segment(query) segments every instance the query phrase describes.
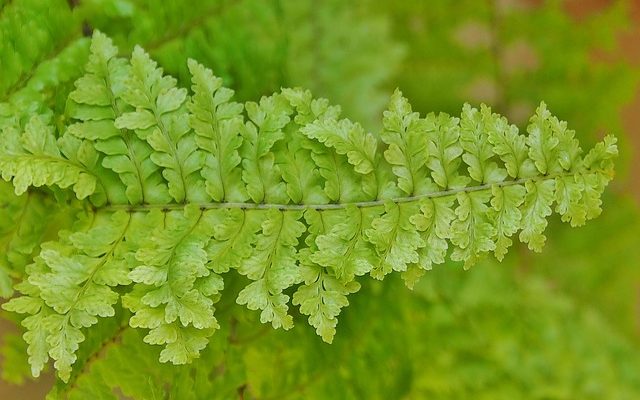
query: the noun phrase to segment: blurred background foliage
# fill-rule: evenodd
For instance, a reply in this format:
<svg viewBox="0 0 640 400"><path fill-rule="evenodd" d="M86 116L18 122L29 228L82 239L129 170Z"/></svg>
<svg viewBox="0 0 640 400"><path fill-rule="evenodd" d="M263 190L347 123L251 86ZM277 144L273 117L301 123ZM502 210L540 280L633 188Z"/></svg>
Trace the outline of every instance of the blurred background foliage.
<svg viewBox="0 0 640 400"><path fill-rule="evenodd" d="M137 333L108 320L83 346L72 384L65 388L50 377L34 382L30 377L19 329L6 313L2 329L2 398L41 398L51 389L50 398L303 399L640 399L640 239L639 186L640 104L637 100L640 65L640 2L596 0L428 0L418 1L262 0L158 1L150 0L0 0L0 128L21 127L29 114L64 115L64 101L88 54L87 36L96 28L113 37L124 53L140 43L168 71L187 84L186 59L192 57L213 69L245 101L287 86L303 86L343 107L346 114L373 130L379 129L381 111L394 88L399 86L418 111L459 112L464 102L488 104L522 127L541 99L588 145L608 131L622 139L617 178L607 192L603 216L585 227L572 229L553 220L543 254L532 254L521 246L501 264L487 261L466 272L458 264L446 264L433 270L410 292L394 277L381 282L367 282L342 315L334 345L325 345L305 323L286 333L261 327L256 316L228 301L221 305L222 330L199 361L185 368L157 364L156 349L142 343ZM30 234L46 238L68 222L56 217L55 207L35 193L16 198L8 185L0 182L0 290L6 293L36 249L24 248L16 238ZM115 382L119 388L116 393L106 384Z"/></svg>

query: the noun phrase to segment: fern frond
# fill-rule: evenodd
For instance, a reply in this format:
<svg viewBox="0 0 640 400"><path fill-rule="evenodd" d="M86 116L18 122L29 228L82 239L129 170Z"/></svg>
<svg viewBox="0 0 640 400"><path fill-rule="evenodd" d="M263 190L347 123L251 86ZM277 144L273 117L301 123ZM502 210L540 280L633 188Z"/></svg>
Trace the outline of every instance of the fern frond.
<svg viewBox="0 0 640 400"><path fill-rule="evenodd" d="M418 249L419 261L411 266L404 274L405 280L409 287L413 286L419 277L423 275L424 271L432 269L433 265L444 263L449 245L448 239L452 238L452 222L455 217L453 206L455 199L453 195L439 197L420 199L420 212L410 217L411 221L422 236L425 242L424 246Z"/></svg>
<svg viewBox="0 0 640 400"><path fill-rule="evenodd" d="M239 152L242 158L242 178L246 186L248 195L254 203L268 202L275 203L287 203L288 201L285 191L285 184L279 169L275 164L276 158L272 149L277 142L285 138L283 129L290 120L289 116L290 112L288 103L282 95L276 94L268 97L263 97L259 104L254 102L248 102L245 107L249 121L245 122L242 132L243 142Z"/></svg>
<svg viewBox="0 0 640 400"><path fill-rule="evenodd" d="M196 142L205 155L204 163L201 174L205 178L207 192L214 201L246 201L246 189L241 183L241 159L238 150L242 143L241 133L243 120L241 113L244 105L234 102L230 102L234 92L229 89L222 87L222 79L213 76L213 72L190 58L188 64L192 77L192 88L194 93L188 106L190 111L190 123L197 135Z"/></svg>
<svg viewBox="0 0 640 400"><path fill-rule="evenodd" d="M367 175L373 171L376 157L376 138L370 133L366 133L361 126L346 119L338 121L334 119L324 118L317 120L313 123L306 125L301 132L311 139L315 139L329 147L334 149L339 154L346 155L350 164L354 166L354 170L360 174Z"/></svg>
<svg viewBox="0 0 640 400"><path fill-rule="evenodd" d="M246 304L249 309L255 310L262 309L260 321L264 323L271 322L274 328L282 327L287 330L293 326L293 318L287 314L289 297L281 292L299 281L299 273L297 263L297 252L296 248L299 242L299 237L306 231L306 226L301 222L302 212L298 211L287 212L273 209L265 212L262 224L262 229L250 254L238 268L238 272L248 277L253 282L246 286L238 295L237 303Z"/></svg>
<svg viewBox="0 0 640 400"><path fill-rule="evenodd" d="M379 280L391 272L401 272L408 286L448 255L468 268L490 252L502 259L516 234L536 252L543 248L547 218L555 211L576 226L601 213L600 195L613 175L613 160L617 154L615 138L608 136L584 157L573 133L541 104L524 135L487 107L464 106L460 118L443 113L420 116L398 90L392 95L380 135L367 132L357 123L341 118L339 109L301 89L287 89L243 105L231 101L232 94L211 71L191 60L187 65L192 74L192 94L164 72L137 46L127 67L105 35L94 34L87 70L70 95L74 121L58 139L39 117L33 117L21 133L19 126L6 129L0 160L0 171L22 193L30 186L53 185L74 190L87 209L74 234L62 233L59 242L46 243L18 289L24 294L8 303L5 308L30 315L23 320L34 374L52 357L62 379L68 379L85 331L103 317L113 316L120 293L124 293L123 304L132 314L128 325L145 330L144 342L163 346L159 360L183 365L198 357L219 325L214 313L224 285L222 274L240 273L250 281L240 289L235 302L260 312L260 320L277 328L291 329L294 320L288 309L295 303L325 341L332 342L339 312L348 304L347 295L359 289L356 277L368 274Z"/></svg>
<svg viewBox="0 0 640 400"><path fill-rule="evenodd" d="M169 193L176 202L193 201L202 201L207 198L204 192L204 184L199 174L203 161L203 155L197 148L195 137L188 124L188 116L184 105L187 95L186 89L176 87L176 80L172 77L163 75L162 70L140 47L136 47L131 58L131 69L126 88L122 94L122 99L136 110L121 114L115 121L115 128L134 130L140 139L147 141L154 151L149 158L160 168L167 183Z"/></svg>
<svg viewBox="0 0 640 400"><path fill-rule="evenodd" d="M355 272L351 272L351 276L337 275L336 272L343 272L344 267L349 268L354 258L350 258L351 251L343 252L341 248L336 249L330 245L325 247L326 254L319 256L318 239L319 234L327 231L325 219L320 212L313 210L307 210L305 216L309 233L305 240L307 248L301 250L299 255L300 265L300 279L304 284L298 287L292 298L292 304L300 306L300 312L308 317L309 324L316 328L316 332L326 343L331 343L336 332L337 318L342 308L348 305L347 295L357 292L360 288L360 284L353 280ZM324 259L325 263L331 265L336 261L342 263L342 269L333 269L325 267L319 259ZM360 275L368 272L370 268L358 271ZM342 222L343 229L349 229L349 225Z"/></svg>
<svg viewBox="0 0 640 400"><path fill-rule="evenodd" d="M205 213L194 206L186 208L184 212L171 212L164 216L156 213L147 216L160 225L151 236L142 243L135 256L139 265L128 274L135 283L132 290L125 298L124 305L134 313L130 321L131 326L150 329L144 340L148 343L166 345L159 358L163 361L170 361L175 364L184 364L196 357L201 349L206 346L208 337L219 327L217 321L213 315L214 310L212 297L222 290L222 278L208 269L208 258L205 249L213 233L213 222L210 213Z"/></svg>
<svg viewBox="0 0 640 400"><path fill-rule="evenodd" d="M59 242L50 242L44 245L36 263L39 268L30 271L28 284L33 287L23 287L24 294L31 296L17 298L7 303L7 309L22 309L43 319L43 325L38 327L38 335L44 337L48 347L38 350L44 359L47 353L55 360L62 379L67 381L71 372L71 366L75 361L75 352L78 348L78 344L84 340L84 335L80 333L80 329L90 327L98 322L98 318L113 317L115 313L113 306L119 299L119 295L111 287L130 284L127 255L129 251L124 241L131 223L132 215L125 212L98 214L89 229L68 234ZM27 304L32 308L24 309Z"/></svg>
<svg viewBox="0 0 640 400"><path fill-rule="evenodd" d="M426 125L425 120L419 118L419 114L412 111L411 106L399 90L396 90L391 99L389 106L389 110L384 113L383 121L384 129L381 135L381 139L388 147L384 154L386 159L392 166L393 173L398 177L398 187L408 196L423 194L435 190L429 177L426 166L428 158L427 143L423 140L426 134Z"/></svg>
<svg viewBox="0 0 640 400"><path fill-rule="evenodd" d="M121 99L126 86L126 80L130 72L125 60L116 57L118 50L106 36L99 32L94 32L90 56L86 67L87 73L75 82L76 90L70 93L67 113L78 122L69 126L69 132L77 137L93 141L95 148L104 155L101 163L104 167L115 171L126 188L125 190L128 201L133 204L168 201L169 197L162 182L159 169L149 158L152 151L150 146L128 129L118 129L113 122L128 110Z"/></svg>
<svg viewBox="0 0 640 400"><path fill-rule="evenodd" d="M316 248L308 257L314 262L329 269L334 276L344 283L348 283L354 280L355 276L361 276L372 271L377 260L374 244L368 240L364 230L372 224L373 220L380 215L377 210L357 207L350 207L340 210L316 211L322 223L322 229L318 230L315 241Z"/></svg>
<svg viewBox="0 0 640 400"><path fill-rule="evenodd" d="M64 189L72 186L74 191L79 199L84 199L95 192L100 182L94 173L90 170L91 166L84 165L80 162L73 160L62 152L53 133L53 129L45 124L40 117L35 116L26 124L24 133L20 134L13 129L6 129L2 132L3 150L0 156L0 170L5 181L12 179L17 196L23 193L31 186L38 187L46 185L51 186L55 185Z"/></svg>

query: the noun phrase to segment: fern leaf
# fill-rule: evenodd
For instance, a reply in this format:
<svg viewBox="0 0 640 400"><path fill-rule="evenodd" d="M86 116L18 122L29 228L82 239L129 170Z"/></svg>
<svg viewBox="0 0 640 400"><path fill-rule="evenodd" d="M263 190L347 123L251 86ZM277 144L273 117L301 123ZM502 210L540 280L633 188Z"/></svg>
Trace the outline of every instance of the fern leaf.
<svg viewBox="0 0 640 400"><path fill-rule="evenodd" d="M249 257L256 239L256 235L260 230L262 222L261 213L238 209L230 209L212 213L212 218L214 219L213 236L206 249L208 256L211 261L211 268L215 271L220 273L227 272L231 269L235 269L239 268L245 258Z"/></svg>
<svg viewBox="0 0 640 400"><path fill-rule="evenodd" d="M525 200L526 190L522 185L503 186L492 186L492 195L491 204L492 208L489 212L489 218L494 221L496 232L495 248L494 252L497 259L501 261L507 253L507 250L513 243L510 237L521 228L522 214L520 207Z"/></svg>
<svg viewBox="0 0 640 400"><path fill-rule="evenodd" d="M246 190L242 184L240 167L241 159L238 150L242 143L241 131L243 119L241 115L243 108L241 104L230 101L234 91L222 87L222 80L214 76L211 70L190 59L188 63L192 78L192 87L194 94L189 104L190 116L190 123L197 135L196 142L206 155L201 174L206 180L206 186L207 192L214 201L246 201Z"/></svg>
<svg viewBox="0 0 640 400"><path fill-rule="evenodd" d="M526 142L529 146L529 155L538 170L542 174L552 174L561 172L562 168L559 161L558 150L559 139L554 134L554 129L558 124L557 119L553 118L543 102L537 109L535 115L531 118L530 123L527 128L529 135Z"/></svg>
<svg viewBox="0 0 640 400"><path fill-rule="evenodd" d="M281 292L299 281L299 272L296 264L298 240L305 230L305 225L298 220L302 217L302 212L270 210L266 213L262 227L262 231L259 235L250 255L238 268L238 272L246 276L253 281L239 293L237 300L238 304L246 304L249 309L256 310L261 310L261 323L271 322L274 328L290 329L293 325L292 317L287 313L289 296Z"/></svg>
<svg viewBox="0 0 640 400"><path fill-rule="evenodd" d="M310 124L320 117L336 120L340 116L341 110L339 106L331 105L327 99L321 98L314 99L311 91L298 88L283 88L282 94L296 111L294 120L298 125L303 126Z"/></svg>
<svg viewBox="0 0 640 400"><path fill-rule="evenodd" d="M172 77L163 75L162 71L140 47L136 47L131 58L131 73L121 97L126 103L135 108L135 111L126 112L115 120L116 128L134 130L140 139L147 141L154 151L149 158L162 169L162 173L168 184L168 190L173 199L178 202L191 201L202 201L207 198L204 189L204 185L198 173L203 163L203 153L197 150L195 139L188 124L188 116L184 105L188 92L182 88L176 88L176 80Z"/></svg>
<svg viewBox="0 0 640 400"><path fill-rule="evenodd" d="M376 155L376 141L372 134L363 132L365 131L359 124L355 124L347 119L337 120L330 118L320 118L312 123L307 125L302 129L302 133L311 139L315 139L329 147L335 149L338 154L347 156L349 163L353 165L356 172L366 175L373 172Z"/></svg>
<svg viewBox="0 0 640 400"><path fill-rule="evenodd" d="M38 377L45 366L49 359L49 345L47 342L48 335L46 325L47 321L47 317L50 313L43 300L39 297L38 288L26 282L22 282L14 287L26 296L15 298L3 305L6 310L29 315L23 319L22 324L27 330L24 334L23 338L27 344L28 361L31 367L31 372L34 377Z"/></svg>
<svg viewBox="0 0 640 400"><path fill-rule="evenodd" d="M117 176L110 171L104 168L101 164L101 156L91 141L80 139L73 135L67 130L57 141L60 150L64 157L75 164L83 166L93 175L100 178L100 183L99 190L95 191L90 197L90 201L95 205L127 203L126 191L120 184Z"/></svg>
<svg viewBox="0 0 640 400"><path fill-rule="evenodd" d="M323 222L324 229L318 231L314 241L314 249L309 256L311 261L325 267L337 278L342 282L346 284L354 280L355 276L361 276L371 271L380 262L372 243L367 240L365 236L366 229L370 228L374 219L379 216L378 210L354 207L349 207L343 210L322 211L319 216Z"/></svg>
<svg viewBox="0 0 640 400"><path fill-rule="evenodd" d="M195 207L187 207L184 213L178 211L170 212L165 216L150 214L150 218L156 220L165 219L164 226L157 228L153 235L144 242L141 248L136 251L136 259L140 264L128 274L135 284L132 292L126 295L124 305L134 313L130 322L131 326L151 329L145 337L146 343L166 345L160 356L163 361L170 361L177 364L184 364L197 356L199 352L208 342L208 338L219 326L213 314L213 301L210 297L220 291L221 278L207 268L208 260L205 248L211 237L212 225L211 217Z"/></svg>
<svg viewBox="0 0 640 400"><path fill-rule="evenodd" d="M483 113L479 110L471 108L469 104L465 104L463 108L460 124L461 129L460 138L461 145L466 152L461 157L468 166L469 176L475 181L482 184L500 182L506 178L507 174L505 169L498 167L497 163L492 160L495 155L489 140L489 136L485 133L487 130L486 126L494 126L496 116L490 113Z"/></svg>
<svg viewBox="0 0 640 400"><path fill-rule="evenodd" d="M536 172L536 168L532 161L529 157L526 136L518 134L518 128L514 125L509 124L505 118L491 112L490 108L483 105L480 112L483 114L484 126L487 132L487 139L493 146L493 150L500 158L504 162L506 170L510 177L515 178L526 178L535 176Z"/></svg>
<svg viewBox="0 0 640 400"><path fill-rule="evenodd" d="M385 111L383 119L384 129L380 138L389 146L384 154L385 158L393 167L393 172L398 178L398 187L403 190L406 195L423 194L434 190L432 181L428 176L426 165L428 159L427 144L424 140L427 128L425 120L419 118L419 114L412 111L411 107L407 99L403 97L400 91L396 90L391 99L388 111Z"/></svg>
<svg viewBox="0 0 640 400"><path fill-rule="evenodd" d="M126 81L129 71L125 60L116 57L118 50L109 38L96 30L91 43L91 53L86 67L87 73L75 82L76 89L68 95L72 101L68 106L70 115L79 121L69 127L69 132L78 137L93 141L96 149L105 155L101 165L116 172L126 188L126 197L131 204L149 203L161 203L169 200L159 169L149 158L152 152L151 147L127 129L117 129L114 122L126 109L120 98L126 86Z"/></svg>
<svg viewBox="0 0 640 400"><path fill-rule="evenodd" d="M65 158L61 153L51 127L47 126L40 117L34 116L27 124L22 135L12 130L5 130L2 135L4 151L0 152L0 170L5 180L13 179L16 194L21 195L31 186L39 187L44 185L51 186L55 185L64 189L72 186L74 191L79 199L83 199L94 193L99 182L96 176L89 171L85 166Z"/></svg>
<svg viewBox="0 0 640 400"><path fill-rule="evenodd" d="M334 202L349 202L374 197L378 190L374 174L364 176L345 167L348 165L348 156L339 153L318 140L307 140L300 146L307 148L311 151L311 158L324 182L323 189L325 197ZM294 122L304 131L305 127L320 121L336 121L341 113L339 107L329 105L327 99L313 99L311 92L298 89L283 89L282 93L296 111ZM359 187L364 191L365 196L360 192ZM373 182L375 187L370 186Z"/></svg>
<svg viewBox="0 0 640 400"><path fill-rule="evenodd" d="M445 262L445 257L449 246L447 240L451 238L452 234L451 230L452 222L455 217L453 206L455 200L455 196L445 196L441 197L422 199L419 203L420 211L409 218L425 241L425 245L417 250L419 259L416 266L424 270L430 270L434 264L441 264Z"/></svg>
<svg viewBox="0 0 640 400"><path fill-rule="evenodd" d="M85 340L79 330L97 324L97 317L112 317L115 313L113 306L120 296L110 287L129 284L126 252L121 248L131 218L129 214L122 212L111 215L99 216L92 228L85 232L80 231L69 235L67 240L57 243L51 243L40 253L39 258L42 269L36 273L30 273L29 283L38 287L38 298L43 300L51 310L46 318L47 335L46 340L50 344L49 353L56 362L62 378L67 380L74 361L78 343Z"/></svg>
<svg viewBox="0 0 640 400"><path fill-rule="evenodd" d="M244 140L240 152L243 159L242 163L243 169L242 178L246 185L248 194L252 201L256 203L266 202L287 203L287 198L285 194L285 185L279 170L275 164L275 157L271 150L276 142L284 139L283 129L290 120L289 116L290 112L289 105L282 96L276 94L269 97L263 97L259 103L250 102L246 104L247 113L250 120L245 123L242 133Z"/></svg>
<svg viewBox="0 0 640 400"><path fill-rule="evenodd" d="M311 259L310 254L317 254L315 245L318 234L326 231L324 220L319 211L309 210L305 213L305 219L309 225L309 234L305 240L308 247L299 253L300 263L300 275L303 283L295 292L292 299L293 305L300 305L300 312L308 316L309 324L316 328L316 332L326 343L331 343L336 333L337 317L342 309L348 305L347 295L358 291L361 285L354 281L352 277L345 280L332 274L331 270L316 263Z"/></svg>
<svg viewBox="0 0 640 400"><path fill-rule="evenodd" d="M577 175L577 179L581 182L583 189L583 196L582 200L585 206L587 219L592 219L600 215L602 211L601 206L601 196L606 186L613 177L613 160L618 156L617 139L613 136L607 135L602 142L596 144L592 150L584 157L583 164L587 171L602 171L599 173L582 173Z"/></svg>
<svg viewBox="0 0 640 400"><path fill-rule="evenodd" d="M117 50L103 34L93 35L90 58L67 103L74 123L67 128L62 121L59 138L45 122L55 113L34 114L22 129L23 115L16 112L3 121L0 170L20 194L31 186L73 187L85 211L80 213L72 233L61 231L59 241L42 244L40 253L25 271L24 281L15 287L23 294L7 303L4 308L27 315L23 321L33 374L38 374L51 357L62 380L69 380L80 346L100 318L113 318L121 292L123 305L130 311L129 326L143 329L145 343L162 346L159 357L162 362L185 364L198 357L220 325L213 313L224 285L221 274L242 274L251 281L238 292L236 302L260 313L260 321L285 330L294 326L289 303L296 305L326 342L333 341L339 313L348 303L347 296L360 288L356 278L367 274L379 279L396 270L409 286L448 255L468 268L491 251L502 260L516 235L535 252L544 246L547 219L554 211L575 226L601 213L601 194L613 176L613 161L617 154L616 139L609 136L584 156L573 131L541 105L524 135L487 107L464 106L460 118L441 113L419 116L398 90L393 94L379 135L365 131L360 124L340 117L340 109L302 89L288 89L243 105L231 101L232 93L206 67L189 60L192 96L153 62L141 48L135 49L129 63L116 57Z"/></svg>
<svg viewBox="0 0 640 400"><path fill-rule="evenodd" d="M374 244L380 261L372 269L371 276L377 279L381 279L387 274L393 271L403 272L407 270L408 265L417 263L419 260L418 249L425 246L425 242L411 222L411 216L417 214L419 208L416 203L408 204L395 204L389 201L385 206L384 214L372 221L371 226L365 233L367 240Z"/></svg>
<svg viewBox="0 0 640 400"><path fill-rule="evenodd" d="M451 242L456 246L451 255L451 260L464 262L465 269L468 268L474 264L482 254L496 249L495 241L495 228L489 219L487 214L489 210L488 204L491 198L491 191L478 191L474 192L461 192L457 194L457 199L458 206L455 210L456 218L453 222L451 229Z"/></svg>
<svg viewBox="0 0 640 400"><path fill-rule="evenodd" d="M466 186L469 181L468 177L459 175L458 170L461 161L461 157L463 150L459 140L460 136L459 119L455 118L443 113L436 115L431 113L426 117L428 148L429 158L426 165L432 170L431 175L435 183L440 187L444 189L454 189Z"/></svg>
<svg viewBox="0 0 640 400"><path fill-rule="evenodd" d="M318 167L314 162L311 154L311 150L307 147L312 147L306 139L302 137L293 135L290 141L277 144L276 149L278 156L275 161L281 173L286 185L286 194L294 204L324 204L329 201L321 185L322 181Z"/></svg>
<svg viewBox="0 0 640 400"><path fill-rule="evenodd" d="M582 194L581 185L576 176L562 176L556 178L555 185L555 200L556 204L555 211L560 214L563 222L570 222L571 226L580 226L586 224L587 209L582 201Z"/></svg>
<svg viewBox="0 0 640 400"><path fill-rule="evenodd" d="M522 222L521 231L519 237L522 242L528 244L530 249L540 252L544 243L546 238L542 233L548 224L546 219L552 212L551 206L554 200L555 180L542 180L540 181L528 181L524 184L527 192L522 209Z"/></svg>

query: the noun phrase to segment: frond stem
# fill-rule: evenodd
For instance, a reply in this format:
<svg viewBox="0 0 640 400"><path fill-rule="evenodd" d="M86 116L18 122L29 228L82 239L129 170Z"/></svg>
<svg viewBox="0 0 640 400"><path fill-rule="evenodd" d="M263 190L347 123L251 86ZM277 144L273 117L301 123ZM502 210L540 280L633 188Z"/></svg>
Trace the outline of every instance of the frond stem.
<svg viewBox="0 0 640 400"><path fill-rule="evenodd" d="M191 203L197 205L201 210L216 209L255 209L264 210L275 209L285 211L303 211L308 209L323 210L332 210L343 209L352 206L360 208L377 207L382 206L389 201L397 204L418 201L424 199L452 196L462 192L468 193L485 190L490 190L493 186L502 187L524 184L528 181L532 182L555 179L561 177L600 173L598 172L607 173L604 171L586 170L533 177L485 184L445 190L406 197L347 203L311 204L279 204L257 203L229 202L207 203ZM131 212L141 212L159 209L164 211L179 210L184 208L186 204L181 204L174 203L170 204L121 205L111 205L99 208L100 209L113 211L120 210L125 210Z"/></svg>

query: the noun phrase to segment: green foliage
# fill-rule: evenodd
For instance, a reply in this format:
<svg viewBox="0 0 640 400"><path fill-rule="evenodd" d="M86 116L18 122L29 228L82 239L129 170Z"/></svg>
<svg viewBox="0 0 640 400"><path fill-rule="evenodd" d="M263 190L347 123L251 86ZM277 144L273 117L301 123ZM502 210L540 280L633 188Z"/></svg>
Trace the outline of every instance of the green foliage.
<svg viewBox="0 0 640 400"><path fill-rule="evenodd" d="M163 216L158 213L150 214L149 219L156 223L164 222L150 238L141 241L141 247L135 251L136 266L127 276L135 283L131 292L126 295L123 304L134 313L129 322L131 326L150 329L144 339L147 343L165 345L165 349L160 353L160 361L170 361L175 364L184 364L197 356L207 343L207 339L219 326L214 316L213 303L224 286L221 277L207 268L208 262L207 253L204 248L212 236L212 227L214 222L211 215L206 215L196 207L187 206L184 212L173 212ZM146 225L153 226L147 220Z"/></svg>
<svg viewBox="0 0 640 400"><path fill-rule="evenodd" d="M600 194L611 177L616 144L609 136L584 157L572 132L541 106L526 130L526 120L542 97L590 143L602 126L619 134L622 156L628 154L615 115L636 82L627 67L594 60L591 46L609 41L624 22L624 8L618 4L581 25L567 18L555 0L527 10L517 2L380 2L219 0L204 2L128 0L39 1L1 1L0 155L9 173L30 186L18 197L12 184L0 181L0 294L8 298L16 288L21 294L5 306L21 312L2 315L23 323L24 338L5 333L1 350L3 379L18 383L53 361L60 377L47 398L83 399L152 398L638 398L636 312L629 298L637 291L637 207L620 199L621 178L603 198L605 210L599 222L573 231L558 220L578 226L601 213ZM462 273L447 261L481 262L489 252L505 264L484 266ZM516 234L534 250L543 246L548 219L550 240L544 253L530 254L520 245L508 256ZM410 97L413 108L398 89L380 120L391 76ZM522 129L483 106L458 108L467 100L487 101ZM35 175L17 162L43 154ZM530 60L532 49L537 65L507 63L512 52ZM343 105L344 112L308 91L281 86L302 86ZM495 98L473 91L484 83L498 89ZM483 28L498 27L489 46L483 45ZM49 177L37 173L64 165L65 173ZM81 201L72 190L80 176L96 185L78 185ZM475 46L460 39L475 25ZM94 30L93 39L79 37L96 26L116 41ZM359 277L388 275L383 284ZM408 43L404 62L397 39ZM451 113L419 115L435 108ZM28 132L48 132L30 141ZM393 17L374 15L381 8ZM397 275L414 291L403 289Z"/></svg>
<svg viewBox="0 0 640 400"><path fill-rule="evenodd" d="M74 31L74 23L68 23L74 19L65 1L57 0L45 3L38 0L17 0L5 5L2 9L2 19L0 19L0 35L3 39L0 45L0 58L2 62L3 77L0 81L0 93L4 94L3 98L21 88L25 78L29 76L31 70L46 58L46 54L53 51L62 44L68 43L78 35ZM5 40L9 37L13 40Z"/></svg>
<svg viewBox="0 0 640 400"><path fill-rule="evenodd" d="M62 381L69 381L80 344L100 318L114 318L120 293L126 293L121 304L130 311L129 326L145 330L145 343L163 346L159 360L183 365L198 357L219 325L213 304L221 297L223 274L233 269L250 280L239 289L236 302L260 313L260 321L285 330L294 326L288 303L295 303L325 341L332 342L340 309L348 304L346 296L360 288L354 277L368 273L379 280L392 272L401 272L410 286L434 264L442 263L449 247L452 260L471 266L490 251L502 258L514 233L533 250L540 251L545 240L544 231L555 200L561 217L579 226L600 213L600 195L613 175L613 160L617 154L615 137L608 137L583 157L574 135L541 104L524 135L485 106L480 110L465 105L461 118L432 113L422 118L398 91L392 96L379 137L346 119L339 119L339 110L299 89L289 89L243 105L231 101L232 95L208 69L190 60L194 97L160 69L139 46L135 48L129 62L116 58L117 50L103 34L95 32L85 73L69 95L69 126L60 125L60 135L40 117L32 117L23 130L4 129L0 167L4 178L12 180L17 194L41 185L71 188L86 207L71 231L61 231L59 240L45 243L17 289L23 294L3 305L8 310L28 315L23 321L33 374L37 376L51 356ZM228 173L242 179L230 182ZM284 292L296 288L292 298Z"/></svg>
<svg viewBox="0 0 640 400"><path fill-rule="evenodd" d="M604 319L557 293L539 275L520 280L503 273L502 268L516 267L509 262L498 270L487 265L464 272L438 267L410 293L398 280L391 277L382 288L379 282L366 281L341 321L341 334L330 347L321 342L307 329L296 327L289 331L264 332L240 307L218 314L222 328L217 337L193 364L177 366L156 363L159 350L144 347L141 333L129 328L119 332L115 343L107 340L84 372L68 385L57 384L49 398L81 399L90 396L102 399L117 399L116 392L131 398L227 399L243 395L247 398L325 399L330 398L360 399L413 398L455 399L568 398L600 399L610 397L632 400L640 389L635 372L639 365L633 348L614 332ZM425 329L433 334L425 338Z"/></svg>
<svg viewBox="0 0 640 400"><path fill-rule="evenodd" d="M34 117L26 124L24 132L20 134L15 130L5 130L2 135L3 151L0 157L0 169L4 179L13 181L16 195L21 195L30 187L51 186L55 185L63 189L73 186L74 191L79 199L83 199L92 194L96 191L97 177L89 170L96 161L97 157L90 157L86 162L88 166L84 165L64 156L51 127L46 125L40 117Z"/></svg>

